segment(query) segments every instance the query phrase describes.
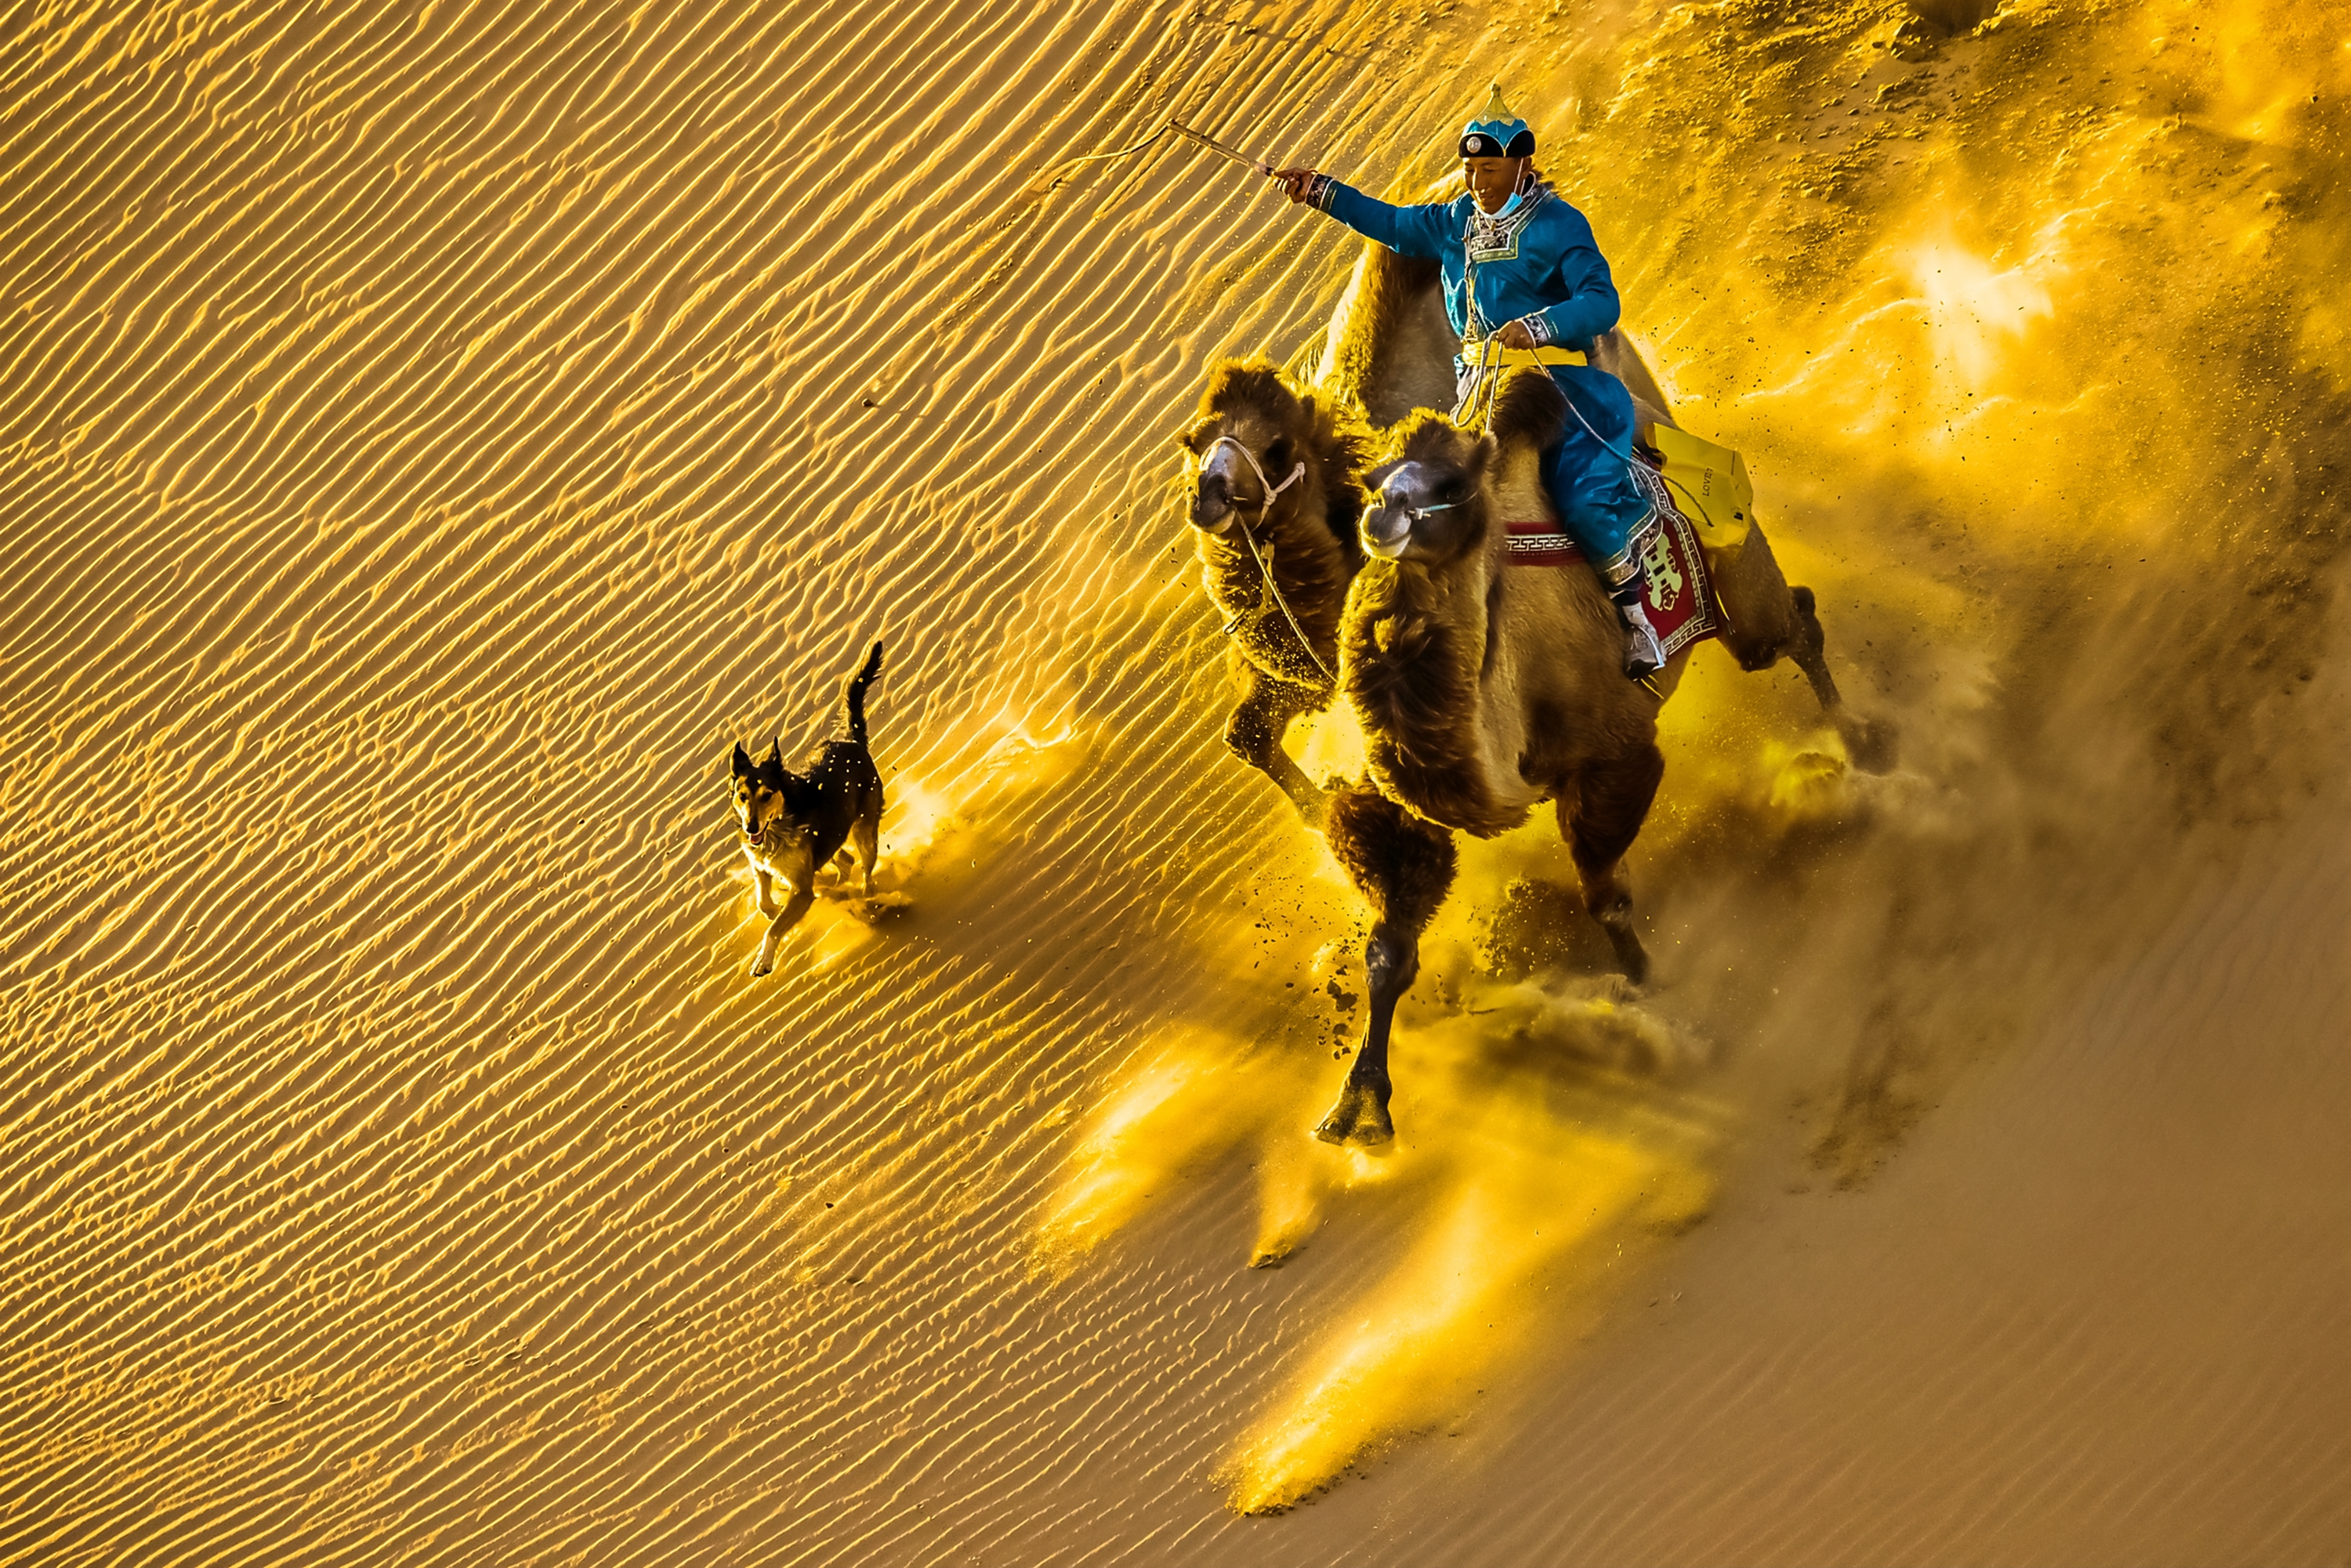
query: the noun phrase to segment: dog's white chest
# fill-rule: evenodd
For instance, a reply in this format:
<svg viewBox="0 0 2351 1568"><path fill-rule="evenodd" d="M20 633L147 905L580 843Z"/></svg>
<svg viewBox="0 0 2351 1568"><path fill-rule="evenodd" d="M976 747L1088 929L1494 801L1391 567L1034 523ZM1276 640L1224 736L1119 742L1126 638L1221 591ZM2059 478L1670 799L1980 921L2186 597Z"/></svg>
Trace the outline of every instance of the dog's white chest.
<svg viewBox="0 0 2351 1568"><path fill-rule="evenodd" d="M813 881L812 846L807 831L791 826L788 821L771 824L759 839L744 844L744 852L754 872L777 879L796 889L808 885Z"/></svg>

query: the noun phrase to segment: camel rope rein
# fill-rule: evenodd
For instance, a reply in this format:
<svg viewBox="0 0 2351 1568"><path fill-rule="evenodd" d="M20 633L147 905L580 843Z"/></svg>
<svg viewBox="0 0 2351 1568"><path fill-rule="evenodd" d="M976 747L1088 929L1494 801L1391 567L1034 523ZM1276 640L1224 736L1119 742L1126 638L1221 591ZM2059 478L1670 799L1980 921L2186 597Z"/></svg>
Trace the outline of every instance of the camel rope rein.
<svg viewBox="0 0 2351 1568"><path fill-rule="evenodd" d="M1336 687L1336 679L1314 651L1312 643L1277 586L1268 558L1260 551L1240 505L1235 504L1234 514L1253 560L1259 568L1266 591L1287 621L1301 646L1327 684ZM1243 444L1231 435L1220 435L1208 448L1229 444L1241 455L1258 479L1264 497L1259 509L1260 527L1269 519L1275 500L1306 474L1306 461L1299 459L1284 480L1276 486L1267 477L1256 455ZM1222 628L1228 636L1239 622L1238 615Z"/></svg>

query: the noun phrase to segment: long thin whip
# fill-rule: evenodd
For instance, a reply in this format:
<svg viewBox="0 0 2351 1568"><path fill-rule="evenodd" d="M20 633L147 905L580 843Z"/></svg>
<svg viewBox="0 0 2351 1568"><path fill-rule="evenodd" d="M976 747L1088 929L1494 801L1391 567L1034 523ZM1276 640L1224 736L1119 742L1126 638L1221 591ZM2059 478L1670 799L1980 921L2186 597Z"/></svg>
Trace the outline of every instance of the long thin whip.
<svg viewBox="0 0 2351 1568"><path fill-rule="evenodd" d="M1152 132L1127 147L1113 151L1073 157L1052 165L1030 182L1031 190L1046 183L1049 177L1057 177L1064 171L1087 162L1115 160L1134 155L1150 147L1167 133L1169 125L1164 124Z"/></svg>
<svg viewBox="0 0 2351 1568"><path fill-rule="evenodd" d="M1172 119L1164 129L1171 130L1225 158L1262 175L1270 175L1273 172L1269 164L1263 161L1250 158L1200 132Z"/></svg>
<svg viewBox="0 0 2351 1568"><path fill-rule="evenodd" d="M1252 159L1171 118L1153 131L1124 148L1067 159L1051 166L1030 181L1030 190L1057 182L1062 172L1088 162L1118 160L1142 152L1173 131L1259 174L1271 175L1271 166L1262 161Z"/></svg>

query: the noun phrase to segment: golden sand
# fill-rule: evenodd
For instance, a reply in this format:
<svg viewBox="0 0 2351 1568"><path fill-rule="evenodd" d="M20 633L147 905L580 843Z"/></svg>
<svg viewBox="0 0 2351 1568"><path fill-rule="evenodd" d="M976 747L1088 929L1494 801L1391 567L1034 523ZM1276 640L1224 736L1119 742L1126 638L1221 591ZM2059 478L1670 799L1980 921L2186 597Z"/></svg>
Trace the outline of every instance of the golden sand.
<svg viewBox="0 0 2351 1568"><path fill-rule="evenodd" d="M2351 23L2325 5L2026 0L1958 35L1888 4L541 7L22 6L0 18L0 1563L2324 1563L2351 1547L2351 1145L2342 535L2351 446L2351 315L2342 295ZM1513 880L1571 875L1549 827L1471 845L1397 1034L1397 1147L1374 1157L1307 1139L1343 1072L1363 915L1317 841L1220 745L1224 653L1170 496L1174 432L1217 354L1311 362L1355 242L1187 143L1050 173L1176 115L1249 151L1390 193L1425 188L1490 77L1539 127L1546 171L1593 220L1646 349L1689 427L1744 450L1789 577L1813 586L1848 696L1902 727L1901 771L1855 773L1792 670L1749 677L1707 649L1666 715L1666 790L1630 864L1657 981L1497 972L1489 920ZM882 913L824 902L754 984L757 918L721 791L728 747L821 736L841 679L872 637L889 644L872 722L889 794ZM1335 719L1291 737L1318 767L1355 749Z"/></svg>

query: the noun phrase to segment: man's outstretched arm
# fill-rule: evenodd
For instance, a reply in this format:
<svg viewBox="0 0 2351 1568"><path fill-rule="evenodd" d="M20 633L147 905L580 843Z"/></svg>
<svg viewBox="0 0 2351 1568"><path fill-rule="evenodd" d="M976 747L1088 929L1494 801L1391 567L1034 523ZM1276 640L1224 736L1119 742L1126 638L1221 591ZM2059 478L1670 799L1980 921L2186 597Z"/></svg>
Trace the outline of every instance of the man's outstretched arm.
<svg viewBox="0 0 2351 1568"><path fill-rule="evenodd" d="M1323 173L1309 169L1287 169L1272 172L1270 176L1283 185L1292 204L1311 205L1360 234L1400 254L1438 260L1448 225L1446 204L1392 205L1371 197Z"/></svg>

